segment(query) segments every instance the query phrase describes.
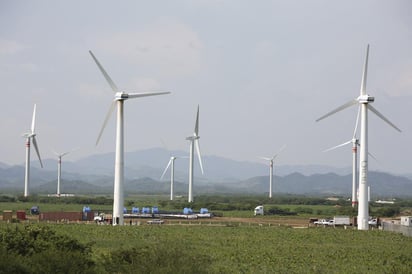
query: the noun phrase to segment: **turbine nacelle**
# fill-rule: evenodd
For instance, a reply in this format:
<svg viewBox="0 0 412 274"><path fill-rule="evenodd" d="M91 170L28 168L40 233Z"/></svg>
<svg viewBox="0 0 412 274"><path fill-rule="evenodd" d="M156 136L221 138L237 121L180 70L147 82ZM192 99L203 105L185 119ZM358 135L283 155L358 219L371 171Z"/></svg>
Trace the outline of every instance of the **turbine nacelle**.
<svg viewBox="0 0 412 274"><path fill-rule="evenodd" d="M127 100L129 98L129 94L122 92L116 92L114 98L115 101L123 100Z"/></svg>
<svg viewBox="0 0 412 274"><path fill-rule="evenodd" d="M31 138L36 136L36 134L34 133L24 133L22 136L22 137L27 138Z"/></svg>
<svg viewBox="0 0 412 274"><path fill-rule="evenodd" d="M194 141L200 139L200 136L190 136L185 138L187 139L185 140Z"/></svg>
<svg viewBox="0 0 412 274"><path fill-rule="evenodd" d="M356 99L359 103L363 104L361 103L369 103L374 102L374 97L370 96L366 94L365 95L361 95Z"/></svg>

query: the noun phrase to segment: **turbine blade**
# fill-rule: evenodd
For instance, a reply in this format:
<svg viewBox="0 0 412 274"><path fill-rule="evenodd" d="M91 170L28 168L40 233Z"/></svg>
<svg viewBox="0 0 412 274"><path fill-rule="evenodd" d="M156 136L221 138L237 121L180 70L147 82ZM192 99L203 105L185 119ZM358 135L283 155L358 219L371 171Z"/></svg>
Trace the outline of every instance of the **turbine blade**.
<svg viewBox="0 0 412 274"><path fill-rule="evenodd" d="M116 101L113 101L105 118L104 122L100 131L96 142L96 147L97 145L98 144L104 130L111 115L115 107L116 103Z"/></svg>
<svg viewBox="0 0 412 274"><path fill-rule="evenodd" d="M32 117L31 132L33 134L35 130L35 125L36 109L36 104L34 104L33 116Z"/></svg>
<svg viewBox="0 0 412 274"><path fill-rule="evenodd" d="M62 156L66 155L75 151L79 150L81 148L76 147L78 148L75 148L63 154Z"/></svg>
<svg viewBox="0 0 412 274"><path fill-rule="evenodd" d="M201 156L200 150L199 141L197 138L196 140L194 140L196 147L198 158L202 174L204 174L203 166Z"/></svg>
<svg viewBox="0 0 412 274"><path fill-rule="evenodd" d="M286 148L286 144L284 144L278 152L278 153L274 155L272 159L274 159Z"/></svg>
<svg viewBox="0 0 412 274"><path fill-rule="evenodd" d="M354 99L355 100L352 100L346 103L332 111L324 115L316 120L316 122L317 122L325 118L338 112L342 110L358 103L358 101Z"/></svg>
<svg viewBox="0 0 412 274"><path fill-rule="evenodd" d="M197 113L195 127L194 132L196 137L197 135L198 137L199 127L199 106L198 104Z"/></svg>
<svg viewBox="0 0 412 274"><path fill-rule="evenodd" d="M366 95L366 91L367 75L368 63L369 47L369 43L367 46L366 52L366 56L363 71L361 86L360 94L362 95Z"/></svg>
<svg viewBox="0 0 412 274"><path fill-rule="evenodd" d="M353 139L356 139L356 134L359 122L359 119L361 106L359 104L358 109L357 116L356 120L355 127L353 135Z"/></svg>
<svg viewBox="0 0 412 274"><path fill-rule="evenodd" d="M43 166L39 151L37 143L35 136L33 136L32 139L35 150L37 155L40 162L41 167L43 168Z"/></svg>
<svg viewBox="0 0 412 274"><path fill-rule="evenodd" d="M372 106L368 104L368 108L380 118L391 126L398 131L401 132L401 130L391 122L378 111Z"/></svg>
<svg viewBox="0 0 412 274"><path fill-rule="evenodd" d="M100 70L108 83L111 87L114 92L118 92L119 91L117 87L114 83L110 77L99 62L90 49L89 52L92 57Z"/></svg>
<svg viewBox="0 0 412 274"><path fill-rule="evenodd" d="M62 157L72 152L73 151L68 151L66 152L61 154L60 156Z"/></svg>
<svg viewBox="0 0 412 274"><path fill-rule="evenodd" d="M272 158L264 157L258 157L258 158L269 161L273 159Z"/></svg>
<svg viewBox="0 0 412 274"><path fill-rule="evenodd" d="M325 150L322 152L327 152L335 149L346 145L351 143L353 141L351 140L349 141L348 141L344 143L338 145Z"/></svg>
<svg viewBox="0 0 412 274"><path fill-rule="evenodd" d="M166 167L160 178L160 180L162 180L167 171L173 160L171 159L170 159L167 166Z"/></svg>
<svg viewBox="0 0 412 274"><path fill-rule="evenodd" d="M73 149L69 151L63 153L59 153L57 152L53 149L51 149L54 154L59 157L62 157L79 149L80 148L76 148L74 149Z"/></svg>
<svg viewBox="0 0 412 274"><path fill-rule="evenodd" d="M368 155L372 157L375 161L379 163L379 162L375 156L369 152L368 151Z"/></svg>
<svg viewBox="0 0 412 274"><path fill-rule="evenodd" d="M53 149L50 150L54 153L52 154L56 154L54 155L59 156L61 155Z"/></svg>
<svg viewBox="0 0 412 274"><path fill-rule="evenodd" d="M146 92L144 93L129 93L127 94L129 99L142 97L153 96L159 95L170 94L170 92Z"/></svg>

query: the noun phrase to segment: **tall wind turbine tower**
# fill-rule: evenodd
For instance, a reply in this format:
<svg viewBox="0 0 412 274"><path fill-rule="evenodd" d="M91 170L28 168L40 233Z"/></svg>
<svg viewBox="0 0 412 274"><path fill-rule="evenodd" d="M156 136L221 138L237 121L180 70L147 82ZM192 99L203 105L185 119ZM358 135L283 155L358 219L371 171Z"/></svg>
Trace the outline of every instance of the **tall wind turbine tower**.
<svg viewBox="0 0 412 274"><path fill-rule="evenodd" d="M30 149L31 141L32 141L41 166L43 169L43 166L39 152L38 146L37 143L35 136L36 136L35 129L36 106L36 104L35 103L34 107L32 119L32 122L30 131L22 135L26 138L26 155L25 176L25 182L24 193L24 197L28 197L29 195L30 173Z"/></svg>
<svg viewBox="0 0 412 274"><path fill-rule="evenodd" d="M342 110L354 105L360 104L361 110L361 123L360 144L360 148L359 189L358 223L358 230L368 230L369 226L368 222L369 218L368 197L368 184L367 180L368 172L368 109L395 129L400 132L402 131L397 127L373 107L373 106L369 104L374 102L374 98L366 93L367 71L368 66L369 44L366 50L366 54L361 85L360 96L348 102L334 110L315 120L319 121Z"/></svg>
<svg viewBox="0 0 412 274"><path fill-rule="evenodd" d="M117 105L116 147L114 185L113 219L112 222L113 225L123 225L124 223L123 215L124 199L123 187L124 181L124 123L123 108L124 100L157 95L168 94L171 92L156 92L134 93L127 93L119 90L102 66L90 50L89 52L108 83L115 93L113 101L104 121L104 122L97 139L96 144L97 146L108 120Z"/></svg>
<svg viewBox="0 0 412 274"><path fill-rule="evenodd" d="M270 168L269 177L269 198L272 198L273 190L273 168L274 160L285 147L285 144L279 151L279 152L272 157L258 157L264 160L265 160L269 161Z"/></svg>
<svg viewBox="0 0 412 274"><path fill-rule="evenodd" d="M198 133L199 133L199 106L198 104L197 113L195 127L193 135L186 138L186 140L190 140L189 170L189 185L188 198L188 202L193 202L193 177L194 157L194 146L196 146L196 149L202 174L204 174L200 151L199 143L199 139L200 137Z"/></svg>
<svg viewBox="0 0 412 274"><path fill-rule="evenodd" d="M162 180L168 169L170 166L170 172L171 176L170 181L170 200L173 200L174 196L174 163L176 159L181 158L188 158L186 157L181 157L171 156L169 161L163 173L160 178L160 180Z"/></svg>
<svg viewBox="0 0 412 274"><path fill-rule="evenodd" d="M56 193L57 197L60 197L61 193L60 188L61 190L61 165L62 157L63 157L68 154L72 152L74 150L62 153L58 153L54 151L53 151L56 156L57 156L58 166L57 183L57 191Z"/></svg>
<svg viewBox="0 0 412 274"><path fill-rule="evenodd" d="M352 143L352 207L356 207L357 203L357 191L358 177L357 160L358 158L357 154L357 150L359 145L359 141L357 137L356 136L359 118L360 111L359 107L356 121L355 128L352 139L346 142L328 149L323 152L325 152L330 151L335 149L346 145Z"/></svg>

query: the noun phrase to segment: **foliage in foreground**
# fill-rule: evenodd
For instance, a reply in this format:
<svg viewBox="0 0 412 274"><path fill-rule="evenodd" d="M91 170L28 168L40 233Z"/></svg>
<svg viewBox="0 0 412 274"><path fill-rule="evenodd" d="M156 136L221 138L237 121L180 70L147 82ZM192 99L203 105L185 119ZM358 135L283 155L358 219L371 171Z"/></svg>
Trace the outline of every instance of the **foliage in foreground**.
<svg viewBox="0 0 412 274"><path fill-rule="evenodd" d="M89 247L67 236L58 235L47 226L26 226L22 227L16 226L12 226L0 231L0 257L1 273L90 273L94 266L94 262L90 258L91 251Z"/></svg>
<svg viewBox="0 0 412 274"><path fill-rule="evenodd" d="M412 267L412 262L409 258L412 251L412 239L401 235L382 231L364 231L323 228L294 229L285 227L180 225L147 226L149 225L120 227L89 225L38 225L2 224L0 228L0 272L7 273L408 273Z"/></svg>

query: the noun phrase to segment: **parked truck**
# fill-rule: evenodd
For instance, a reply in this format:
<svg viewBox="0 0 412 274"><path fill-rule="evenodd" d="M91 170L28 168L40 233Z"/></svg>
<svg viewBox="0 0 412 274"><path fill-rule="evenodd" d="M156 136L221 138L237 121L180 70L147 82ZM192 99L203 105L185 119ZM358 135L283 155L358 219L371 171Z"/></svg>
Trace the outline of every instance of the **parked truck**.
<svg viewBox="0 0 412 274"><path fill-rule="evenodd" d="M341 225L343 226L347 225L351 225L350 218L349 216L335 216L333 220L334 221L333 224L335 226Z"/></svg>

